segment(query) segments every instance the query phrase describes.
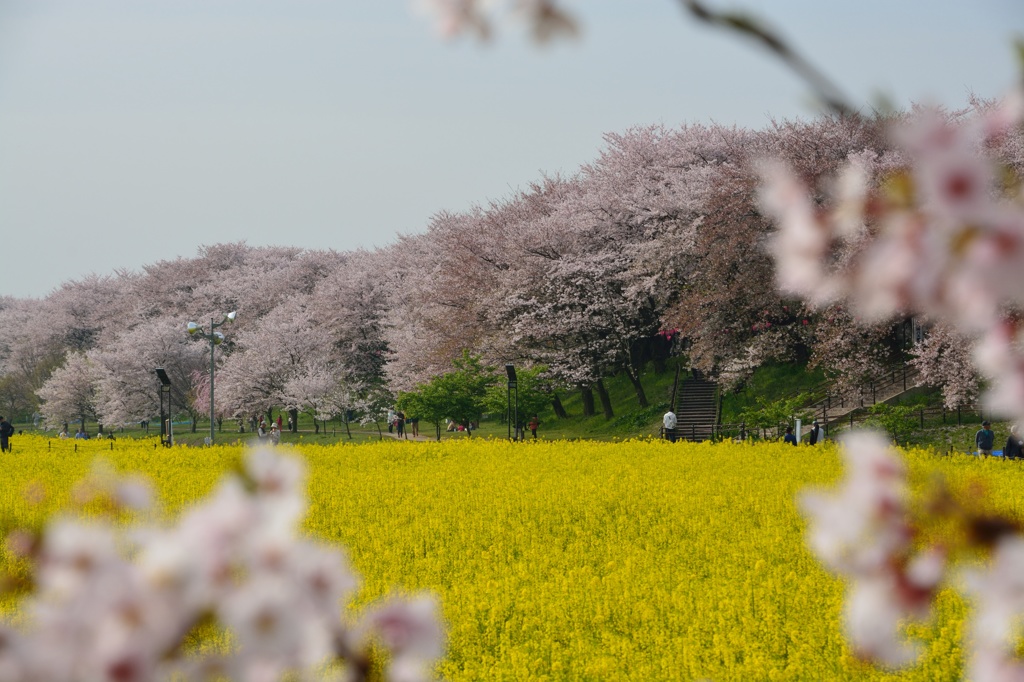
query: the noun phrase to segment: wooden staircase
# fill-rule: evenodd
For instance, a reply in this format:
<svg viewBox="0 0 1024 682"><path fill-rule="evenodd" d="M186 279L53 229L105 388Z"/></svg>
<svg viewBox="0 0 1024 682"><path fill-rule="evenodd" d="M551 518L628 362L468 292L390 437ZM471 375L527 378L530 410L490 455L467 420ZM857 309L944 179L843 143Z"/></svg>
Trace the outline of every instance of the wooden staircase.
<svg viewBox="0 0 1024 682"><path fill-rule="evenodd" d="M719 392L717 384L704 378L700 373L695 371L693 376L684 380L673 394L672 407L677 417L676 438L681 440L700 441L712 439L719 417Z"/></svg>
<svg viewBox="0 0 1024 682"><path fill-rule="evenodd" d="M833 388L832 384L825 384L823 393L813 396L813 401L805 407L822 425L827 435L832 424L842 421L857 410L891 400L921 385L920 373L912 366L904 364L880 373L855 389L852 393L843 394Z"/></svg>

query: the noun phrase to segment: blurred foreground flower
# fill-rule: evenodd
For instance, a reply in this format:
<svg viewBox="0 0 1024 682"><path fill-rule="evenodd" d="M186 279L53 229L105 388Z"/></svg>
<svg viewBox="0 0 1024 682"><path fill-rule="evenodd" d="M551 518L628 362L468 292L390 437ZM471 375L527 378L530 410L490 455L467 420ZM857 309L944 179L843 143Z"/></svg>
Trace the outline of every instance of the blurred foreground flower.
<svg viewBox="0 0 1024 682"><path fill-rule="evenodd" d="M1024 679L1024 661L1017 654L1019 626L1024 613L1024 543L1020 523L1013 518L985 511L983 490L970 487L957 496L939 480L919 499L910 499L903 463L884 437L871 432L854 432L842 439L847 475L834 493L805 493L802 506L808 518L808 544L824 564L847 581L847 597L844 620L853 653L864 660L894 667L914 663L920 651L900 635L904 624L929 617L938 590L945 586L963 587L974 605L963 643L969 666L966 678L979 682L998 682ZM968 558L962 581L949 580L958 559Z"/></svg>
<svg viewBox="0 0 1024 682"><path fill-rule="evenodd" d="M465 33L471 33L481 40L488 40L494 31L492 17L494 5L502 4L487 0L417 0L416 4L420 9L434 18L436 29L444 38L453 38ZM559 38L576 36L579 29L574 18L562 8L560 3L555 0L516 0L511 3L513 13L525 21L530 28L533 39L541 44Z"/></svg>
<svg viewBox="0 0 1024 682"><path fill-rule="evenodd" d="M908 519L905 468L886 439L873 432L858 432L845 437L843 451L847 465L847 476L839 490L831 495L811 493L804 496L803 507L809 519L808 542L821 560L832 570L848 580L848 599L844 616L848 634L855 652L860 657L894 666L914 661L918 651L901 640L898 629L903 620L927 617L936 590L944 574L946 560L942 551L934 550L915 555L911 543L913 534Z"/></svg>
<svg viewBox="0 0 1024 682"><path fill-rule="evenodd" d="M433 665L443 655L444 639L435 601L430 596L391 600L371 610L356 624L345 624L340 615L358 584L340 549L299 538L295 532L306 511L303 465L297 460L261 450L251 453L241 474L226 479L207 499L184 513L175 525L124 529L104 521L60 519L51 524L30 556L35 562L36 590L21 604L22 623L0 629L0 680L78 680L122 682L167 679L277 680L290 675L322 679L325 670L337 669L342 680L384 679L407 681L432 679ZM232 651L224 655L185 650L186 640L197 626L209 623L228 628L232 637ZM144 499L134 484L126 502L137 507ZM122 489L111 483L109 472L104 479L113 490Z"/></svg>
<svg viewBox="0 0 1024 682"><path fill-rule="evenodd" d="M1012 162L999 160L1000 145L1010 145L1000 153L1019 162L1019 135L1008 135L1024 121L1024 93L1017 89L999 104L985 107L980 114L966 120L937 110L923 110L891 126L891 134L900 152L883 160L870 152L853 156L823 206L810 195L810 189L786 167L767 161L763 167L762 205L780 224L773 245L780 289L819 306L845 300L859 316L873 321L899 315L917 315L946 324L977 341L976 365L991 381L985 400L989 409L1011 417L1024 417L1024 353L1018 318L1011 313L1024 305L1024 192Z"/></svg>

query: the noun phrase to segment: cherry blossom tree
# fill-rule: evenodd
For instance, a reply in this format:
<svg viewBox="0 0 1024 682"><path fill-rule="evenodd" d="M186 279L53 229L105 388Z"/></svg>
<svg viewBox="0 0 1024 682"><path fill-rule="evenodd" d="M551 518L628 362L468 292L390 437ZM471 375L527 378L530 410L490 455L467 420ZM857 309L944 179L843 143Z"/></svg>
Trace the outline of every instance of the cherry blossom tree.
<svg viewBox="0 0 1024 682"><path fill-rule="evenodd" d="M821 311L814 332L813 352L810 362L810 367L821 367L832 380L834 391L855 399L860 397L858 391L872 380L901 362L904 350L902 342L895 330L899 323L871 324L853 314L841 305L835 304Z"/></svg>
<svg viewBox="0 0 1024 682"><path fill-rule="evenodd" d="M317 420L325 422L337 415L353 403L340 376L339 368L326 363L320 364L311 364L305 363L301 370L285 382L282 393L283 404L287 409L305 412L313 418L316 434L321 430Z"/></svg>
<svg viewBox="0 0 1024 682"><path fill-rule="evenodd" d="M72 352L67 356L63 365L54 372L38 392L41 401L40 410L47 424L54 427L66 421L79 421L84 432L87 420L96 420L98 416L96 401L96 390L98 370L95 364L84 352Z"/></svg>
<svg viewBox="0 0 1024 682"><path fill-rule="evenodd" d="M332 340L329 355L330 362L347 387L348 406L374 415L378 410L375 406L389 394L384 366L390 353L387 336L387 319L392 303L389 291L388 262L384 252L369 252L360 250L347 254L343 264L333 269L316 287L310 297L311 313L319 326L329 331Z"/></svg>
<svg viewBox="0 0 1024 682"><path fill-rule="evenodd" d="M979 395L981 381L973 360L971 339L946 324L937 324L930 327L922 342L913 348L914 357L910 363L920 372L922 384L941 388L945 406L949 409L956 409L974 404Z"/></svg>
<svg viewBox="0 0 1024 682"><path fill-rule="evenodd" d="M163 368L171 381L171 391L174 404L188 413L194 433L198 418L204 413L203 406L194 399L193 376L208 367L207 347L202 344L193 343L185 331L186 321L174 318L159 318L137 325L89 354L90 359L96 364L98 374L96 396L97 413L105 424L122 426L150 419L159 412L158 384L153 370L158 367Z"/></svg>
<svg viewBox="0 0 1024 682"><path fill-rule="evenodd" d="M308 296L292 296L258 321L255 328L227 337L234 349L225 359L221 368L217 371L215 397L218 408L237 417L262 413L299 401L296 395L286 396L286 387L290 381L305 374L310 367L319 367L329 362L332 340L330 332L312 319ZM313 383L303 385L315 388Z"/></svg>

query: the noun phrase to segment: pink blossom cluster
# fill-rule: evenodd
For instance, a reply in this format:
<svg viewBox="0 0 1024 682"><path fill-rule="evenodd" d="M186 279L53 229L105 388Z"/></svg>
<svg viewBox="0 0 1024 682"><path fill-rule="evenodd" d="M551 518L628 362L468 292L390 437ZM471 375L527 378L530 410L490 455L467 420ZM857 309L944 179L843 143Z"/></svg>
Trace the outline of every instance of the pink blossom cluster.
<svg viewBox="0 0 1024 682"><path fill-rule="evenodd" d="M474 34L481 39L488 39L493 32L491 13L497 3L492 0L418 0L417 5L427 13L433 16L438 31L443 37L452 38L468 32ZM530 26L534 37L539 42L545 42L559 36L574 36L577 31L576 22L555 0L515 0L512 4L514 13L525 19Z"/></svg>
<svg viewBox="0 0 1024 682"><path fill-rule="evenodd" d="M1019 177L995 158L1002 142L1024 121L1024 93L1018 92L966 121L934 110L922 110L892 128L899 158L882 159L872 151L851 155L828 197L815 198L796 174L780 164L763 164L762 204L780 225L773 242L779 288L816 306L847 304L860 319L879 320L898 315L920 315L937 323L922 352L969 364L966 340L974 340L973 364L992 380L985 399L991 411L1024 417L1024 355L1020 322L1014 316L1024 302L1024 207ZM855 652L870 660L895 666L915 660L915 649L900 638L901 623L925 616L948 568L945 550L933 547L915 553L908 518L904 469L881 435L854 432L844 441L849 473L841 489L833 496L807 495L804 506L810 520L810 544L823 563L850 582L844 621ZM990 566L968 571L966 585L975 602L967 646L971 654L968 678L981 681L1024 680L1024 665L1014 653L1024 601L1024 541L1014 524L1004 524L993 544ZM972 369L941 365L949 384L970 384ZM968 525L982 521L962 508L960 521ZM925 365L937 373L938 362Z"/></svg>
<svg viewBox="0 0 1024 682"><path fill-rule="evenodd" d="M808 539L811 548L828 567L848 581L848 595L844 616L846 629L856 654L865 659L895 666L914 661L917 649L903 641L899 634L900 624L906 620L928 616L933 597L945 571L945 556L941 550L933 549L914 555L911 543L913 536L907 513L907 488L904 466L884 436L871 432L854 432L843 439L843 451L847 465L847 475L840 489L833 494L809 493L803 497L803 508L809 520Z"/></svg>
<svg viewBox="0 0 1024 682"><path fill-rule="evenodd" d="M370 610L354 623L342 621L342 609L358 584L340 549L299 537L295 531L306 510L303 466L295 459L260 450L249 455L242 475L226 479L209 497L183 514L174 526L151 524L126 530L102 521L65 518L52 523L35 549L23 534L9 539L10 548L27 553L36 562L35 590L21 606L19 623L0 629L0 680L78 680L124 682L167 679L232 679L270 682L291 674L303 679L336 679L323 674L334 669L338 680L365 680L376 665L369 652L372 644L388 654L386 679L401 682L430 679L434 662L443 654L443 637L434 600L428 596L394 598ZM230 652L185 651L186 638L197 625L211 620L230 631L233 646ZM147 504L148 494L137 482L109 485L101 482L100 490L136 507Z"/></svg>
<svg viewBox="0 0 1024 682"><path fill-rule="evenodd" d="M763 166L762 204L780 223L773 245L780 288L818 306L847 299L861 318L879 320L898 314L919 314L954 326L963 333L980 339L976 354L977 367L994 381L987 399L990 409L1009 415L1024 416L1024 358L1016 325L1005 321L1006 311L1024 302L1024 210L1016 178L1007 192L1007 170L990 151L1024 119L1024 93L1016 92L999 104L964 122L934 110L923 110L893 128L894 141L903 158L896 168L885 168L872 153L854 155L834 186L828 210L822 210L801 181L785 167L773 163Z"/></svg>
<svg viewBox="0 0 1024 682"><path fill-rule="evenodd" d="M973 643L967 678L974 680L997 682L1008 682L1024 680L1024 663L1015 654L1020 617L1024 610L1024 539L1016 535L1010 535L1000 540L995 549L991 564L986 570L975 569L967 572L965 582L975 607L967 635Z"/></svg>

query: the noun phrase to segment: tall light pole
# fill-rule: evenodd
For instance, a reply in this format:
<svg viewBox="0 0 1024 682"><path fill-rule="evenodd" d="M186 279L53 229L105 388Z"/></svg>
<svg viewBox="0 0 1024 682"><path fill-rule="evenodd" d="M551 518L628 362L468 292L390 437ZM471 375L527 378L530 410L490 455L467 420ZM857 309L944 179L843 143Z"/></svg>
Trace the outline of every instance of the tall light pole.
<svg viewBox="0 0 1024 682"><path fill-rule="evenodd" d="M236 315L236 310L226 314L220 322L215 322L215 318L211 318L209 334L197 323L191 322L187 324L188 333L209 340L210 344L210 383L209 388L210 410L210 432L209 441L210 445L214 445L215 433L214 390L214 349L224 341L224 334L215 330L227 322L234 322Z"/></svg>
<svg viewBox="0 0 1024 682"><path fill-rule="evenodd" d="M168 415L172 414L171 397L171 381L163 368L155 368L155 372L161 384L160 389L160 409L161 429L160 434L161 440L161 444L170 447L173 443L172 429L170 427L171 419L165 420L164 403L164 397L166 394L167 410Z"/></svg>
<svg viewBox="0 0 1024 682"><path fill-rule="evenodd" d="M515 433L515 440L519 440L518 401L517 375L513 364L510 363L505 365L506 372L508 380L507 396L508 404L507 412L509 424L509 439L513 440L512 436L513 428ZM512 398L513 390L515 394L514 412Z"/></svg>

